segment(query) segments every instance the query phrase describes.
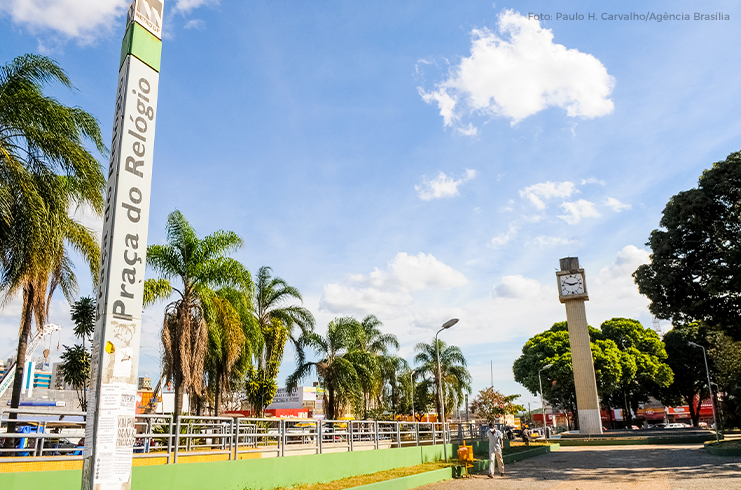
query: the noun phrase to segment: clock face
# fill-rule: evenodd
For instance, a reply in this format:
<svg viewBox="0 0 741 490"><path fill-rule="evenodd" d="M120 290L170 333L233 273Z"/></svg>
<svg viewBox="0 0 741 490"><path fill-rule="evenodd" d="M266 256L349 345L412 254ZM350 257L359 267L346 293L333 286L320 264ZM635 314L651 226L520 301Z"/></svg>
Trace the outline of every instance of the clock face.
<svg viewBox="0 0 741 490"><path fill-rule="evenodd" d="M584 287L583 276L580 274L569 274L560 276L561 295L564 296L582 294L585 292Z"/></svg>

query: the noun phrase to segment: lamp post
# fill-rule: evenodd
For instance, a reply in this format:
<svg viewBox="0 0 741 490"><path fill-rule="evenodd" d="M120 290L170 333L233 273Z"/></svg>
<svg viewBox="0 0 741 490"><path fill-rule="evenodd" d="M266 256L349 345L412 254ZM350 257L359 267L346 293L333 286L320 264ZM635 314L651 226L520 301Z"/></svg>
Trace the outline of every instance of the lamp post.
<svg viewBox="0 0 741 490"><path fill-rule="evenodd" d="M719 435L718 431L719 429L716 417L715 406L712 389L711 382L709 374L709 370L705 348L701 345L690 341L688 341L688 344L702 349L703 353L706 370L708 385L713 413L713 421L715 428L716 441L719 442Z"/></svg>
<svg viewBox="0 0 741 490"><path fill-rule="evenodd" d="M540 391L541 405L541 411L543 419L543 423L544 437L546 434L546 421L544 412L543 393L541 374L542 371L551 367L552 367L552 364L548 364L539 370L538 374L539 380Z"/></svg>
<svg viewBox="0 0 741 490"><path fill-rule="evenodd" d="M439 333L455 325L459 320L455 318L444 323L441 328L435 335L435 341L438 377L438 385L440 409L441 411L439 415L442 421L444 456L447 463L447 440L445 428L444 400L442 384L441 367L439 353L438 337Z"/></svg>
<svg viewBox="0 0 741 490"><path fill-rule="evenodd" d="M414 422L416 422L414 404L414 372L413 370L409 372L411 373L410 374L411 398L412 412L413 423Z"/></svg>

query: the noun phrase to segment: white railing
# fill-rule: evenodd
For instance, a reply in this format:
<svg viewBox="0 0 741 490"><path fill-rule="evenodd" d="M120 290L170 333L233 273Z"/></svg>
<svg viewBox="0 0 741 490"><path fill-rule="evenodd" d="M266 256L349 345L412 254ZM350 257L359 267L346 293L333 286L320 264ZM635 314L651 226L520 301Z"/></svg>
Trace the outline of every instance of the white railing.
<svg viewBox="0 0 741 490"><path fill-rule="evenodd" d="M448 443L452 440L481 438L481 428L473 424L446 423L428 422L351 420L329 420L188 416L182 416L138 414L135 421L136 437L133 449L135 458L164 458L167 465L192 456L211 455L230 460L236 460L257 452L262 457L282 457L294 455L383 449ZM14 461L20 456L47 461L82 459L86 412L50 412L27 409L5 409L0 412L0 463ZM16 424L16 433L7 433L8 422ZM12 447L5 448L2 443L7 439L13 439ZM16 414L18 420L10 420L10 414Z"/></svg>

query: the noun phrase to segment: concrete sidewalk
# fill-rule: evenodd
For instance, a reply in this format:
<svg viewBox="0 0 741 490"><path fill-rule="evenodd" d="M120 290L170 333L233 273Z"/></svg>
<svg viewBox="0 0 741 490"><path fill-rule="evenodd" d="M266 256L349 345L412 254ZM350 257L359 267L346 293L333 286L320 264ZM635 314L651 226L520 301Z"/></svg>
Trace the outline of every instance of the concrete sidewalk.
<svg viewBox="0 0 741 490"><path fill-rule="evenodd" d="M495 476L493 480L479 474L472 478L435 483L419 488L425 490L487 490L491 489L526 490L565 490L569 489L590 490L622 489L643 490L710 490L741 489L741 458L717 457L708 454L698 445L687 445L599 446L595 447L563 447L557 452L505 466L506 477Z"/></svg>

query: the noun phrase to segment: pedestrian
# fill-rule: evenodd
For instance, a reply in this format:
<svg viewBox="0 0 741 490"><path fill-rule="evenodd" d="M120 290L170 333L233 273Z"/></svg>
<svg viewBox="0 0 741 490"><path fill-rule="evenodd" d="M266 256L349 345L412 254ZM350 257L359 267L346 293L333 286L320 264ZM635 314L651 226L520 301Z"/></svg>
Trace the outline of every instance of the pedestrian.
<svg viewBox="0 0 741 490"><path fill-rule="evenodd" d="M526 446L529 446L530 438L530 431L528 427L526 426L525 425L521 432L521 436Z"/></svg>
<svg viewBox="0 0 741 490"><path fill-rule="evenodd" d="M490 463L488 477L493 478L495 467L495 461L496 459L496 464L499 468L500 475L504 477L504 469L502 453L503 439L503 435L499 430L495 428L493 423L489 423L489 430L487 431L487 435L489 442Z"/></svg>

